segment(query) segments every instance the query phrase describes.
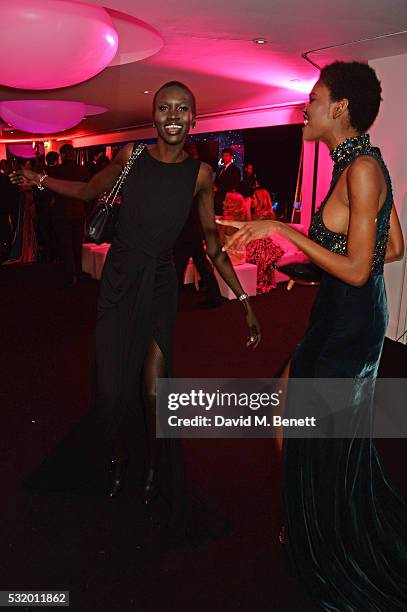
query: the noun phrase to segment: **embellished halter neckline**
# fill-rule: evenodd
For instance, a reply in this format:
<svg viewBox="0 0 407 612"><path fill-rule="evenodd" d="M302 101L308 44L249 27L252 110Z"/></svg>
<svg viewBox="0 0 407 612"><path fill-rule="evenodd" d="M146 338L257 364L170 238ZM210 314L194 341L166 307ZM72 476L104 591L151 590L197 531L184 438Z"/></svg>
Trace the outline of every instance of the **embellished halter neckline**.
<svg viewBox="0 0 407 612"><path fill-rule="evenodd" d="M370 138L368 134L363 134L359 136L348 138L341 143L329 152L334 162L334 175L341 171L354 159L360 155L371 154L373 148L370 142Z"/></svg>
<svg viewBox="0 0 407 612"><path fill-rule="evenodd" d="M366 155L373 157L378 161L383 170L387 185L387 193L386 200L377 216L376 242L372 265L372 275L382 273L387 245L390 215L393 201L390 176L378 148L371 145L369 135L365 134L359 136L346 139L331 151L330 154L334 162L333 174L329 192L314 216L309 231L309 237L332 252L343 255L347 254L347 235L334 232L326 227L323 220L323 210L341 174L350 163L359 156Z"/></svg>

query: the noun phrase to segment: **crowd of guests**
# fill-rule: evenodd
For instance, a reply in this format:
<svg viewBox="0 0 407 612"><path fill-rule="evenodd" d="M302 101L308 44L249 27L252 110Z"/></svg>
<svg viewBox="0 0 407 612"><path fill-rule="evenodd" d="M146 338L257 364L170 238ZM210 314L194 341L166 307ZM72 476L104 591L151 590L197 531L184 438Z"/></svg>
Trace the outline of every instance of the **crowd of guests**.
<svg viewBox="0 0 407 612"><path fill-rule="evenodd" d="M18 188L13 185L9 179L8 175L11 170L7 160L2 159L0 162L0 264L9 257L13 238L13 230L16 226L17 222L19 192Z"/></svg>
<svg viewBox="0 0 407 612"><path fill-rule="evenodd" d="M245 198L252 198L256 189L260 187L260 183L257 179L253 164L249 162L245 164L244 169L243 178L242 180L240 170L233 160L233 151L230 147L222 150L222 163L216 175L215 182L215 193L214 202L216 215L222 216L224 212L224 205L227 194L232 193L239 193Z"/></svg>
<svg viewBox="0 0 407 612"><path fill-rule="evenodd" d="M20 188L12 184L8 176L10 172L24 167L31 168L32 164L31 160L15 160L12 164L3 158L0 162L0 223L1 263L9 259L23 263L29 263L36 260L37 254L37 244L35 226L36 215L33 190L24 186Z"/></svg>
<svg viewBox="0 0 407 612"><path fill-rule="evenodd" d="M259 219L276 219L270 194L266 189L261 188L252 163L247 163L244 168L243 180L241 180L240 170L233 162L233 150L227 147L222 153L223 164L215 179L215 213L227 220L247 221ZM257 265L257 293L265 293L276 287L275 274L276 261L284 254L284 250L270 239L266 238L253 241L246 247L227 251L235 266L246 262ZM222 241L227 244L230 237L236 230L232 228L222 227L223 233Z"/></svg>
<svg viewBox="0 0 407 612"><path fill-rule="evenodd" d="M92 173L89 167L81 166L76 163L76 152L71 144L63 144L59 152L51 151L45 157L45 164L41 163L41 158L23 160L15 159L11 164L6 160L1 160L0 197L0 229L1 261L10 261L16 263L30 263L37 262L50 263L61 260L63 267L63 282L65 287L72 287L83 277L81 269L81 254L85 228L85 221L93 203L84 203L78 200L57 195L45 189L41 190L24 185L16 186L12 184L8 176L11 171L23 168L31 169L39 173L45 172L47 175L67 180L88 181ZM97 158L94 173L102 168L104 160Z"/></svg>
<svg viewBox="0 0 407 612"><path fill-rule="evenodd" d="M215 177L214 188L215 194L214 198L215 214L219 217L230 220L249 221L253 219L276 219L270 194L266 189L261 188L252 163L246 163L242 180L240 169L233 163L233 151L230 147L222 150L222 163ZM197 212L197 203L194 201L190 215L174 247L174 257L178 278L181 284L190 256L199 274L201 284L206 290L207 296L202 305L212 307L222 304L218 286L206 257L203 245L203 235ZM257 265L257 293L266 293L276 286L275 277L275 263L284 253L283 249L270 239L255 240L246 247L238 248L227 251L234 266L248 262ZM235 232L234 228L218 226L222 243L227 244L230 236ZM194 142L187 142L185 148L191 157L198 158L198 150Z"/></svg>
<svg viewBox="0 0 407 612"><path fill-rule="evenodd" d="M25 186L16 187L7 177L11 171L23 167L57 178L68 180L88 181L91 176L104 168L109 162L109 158L102 153L95 154L86 165L77 165L76 152L71 144L63 144L58 152L49 152L45 158L45 164L41 164L40 158L24 160L15 159L12 164L5 160L0 161L0 262L7 260L22 263L62 261L63 267L63 281L65 287L73 287L83 276L81 269L81 252L87 218L94 207L94 203L85 203L75 199L57 195L49 191ZM245 221L253 219L275 219L269 192L261 188L252 163L245 163L243 178L237 165L233 161L233 149L225 148L222 152L222 164L215 178L215 214L225 218ZM206 258L202 242L203 238L195 203L187 223L176 245L175 260L180 282L191 255L201 277L201 285L207 289L207 297L203 305L216 306L221 303L218 287ZM269 239L255 241L246 248L229 253L235 266L246 261L258 265L258 293L267 292L275 286L274 264L284 252ZM231 228L222 229L222 240L227 243L229 235L235 231ZM190 155L196 157L198 153L194 143L188 143Z"/></svg>
<svg viewBox="0 0 407 612"><path fill-rule="evenodd" d="M36 261L54 261L56 257L56 247L49 209L41 197L41 192L26 185L19 186L13 185L9 178L10 172L24 168L31 169L40 172L46 168L36 159L22 159L16 158L11 162L5 159L0 160L0 233L2 262L7 260L16 263L32 263ZM47 165L55 163L54 159L59 160L59 154L51 152L47 156Z"/></svg>

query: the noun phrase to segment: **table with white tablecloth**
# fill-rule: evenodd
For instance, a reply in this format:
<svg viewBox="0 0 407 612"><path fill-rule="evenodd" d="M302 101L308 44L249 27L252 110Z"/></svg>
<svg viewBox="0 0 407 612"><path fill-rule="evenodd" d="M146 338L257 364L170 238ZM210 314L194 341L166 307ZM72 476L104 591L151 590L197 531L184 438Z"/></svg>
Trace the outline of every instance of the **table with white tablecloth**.
<svg viewBox="0 0 407 612"><path fill-rule="evenodd" d="M100 280L104 263L110 246L109 242L98 245L91 243L84 243L82 246L82 270L93 278ZM251 264L243 263L244 264L234 266L235 271L245 291L250 295L256 295L257 266ZM228 299L235 299L235 296L220 276L215 269L215 274L220 290L222 296ZM196 270L191 258L186 269L184 279L184 284L192 283L196 283Z"/></svg>

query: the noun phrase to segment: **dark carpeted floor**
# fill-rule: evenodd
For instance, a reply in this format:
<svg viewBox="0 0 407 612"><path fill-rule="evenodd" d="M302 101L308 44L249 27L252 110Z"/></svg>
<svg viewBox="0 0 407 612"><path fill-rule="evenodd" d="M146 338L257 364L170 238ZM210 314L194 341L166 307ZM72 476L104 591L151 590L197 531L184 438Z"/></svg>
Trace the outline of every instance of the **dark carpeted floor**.
<svg viewBox="0 0 407 612"><path fill-rule="evenodd" d="M131 475L123 494L111 503L103 497L103 482L69 496L27 495L21 487L21 481L87 410L89 401L92 342L98 284L92 280L69 290L59 288L59 270L53 266L31 265L0 268L1 364L1 411L2 553L0 589L70 590L73 612L135 611L140 612L227 612L231 611L304 612L313 610L290 575L287 561L277 539L281 523L280 466L271 440L186 440L183 447L189 474L205 498L233 520L233 532L219 542L165 553L159 546L160 502L149 511L139 503ZM207 310L198 308L199 296L189 287L182 291L176 335L175 375L185 377L271 377L302 337L316 290L297 286L289 294L283 287L252 301L263 327L263 342L256 352L245 348L246 329L240 303L228 302L219 309ZM405 455L403 445L393 440L380 444L390 476L403 493L407 492L399 467ZM382 368L383 376L406 376L405 348L386 343Z"/></svg>

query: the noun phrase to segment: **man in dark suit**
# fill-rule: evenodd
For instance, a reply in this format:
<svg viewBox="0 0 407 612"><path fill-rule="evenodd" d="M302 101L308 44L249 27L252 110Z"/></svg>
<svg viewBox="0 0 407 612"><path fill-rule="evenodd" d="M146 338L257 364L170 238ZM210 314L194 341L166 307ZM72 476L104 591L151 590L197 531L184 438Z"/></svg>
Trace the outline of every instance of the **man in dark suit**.
<svg viewBox="0 0 407 612"><path fill-rule="evenodd" d="M223 215L223 203L228 192L239 191L241 178L240 171L238 167L233 162L233 152L231 148L225 148L222 152L222 157L223 165L217 175L215 181L215 194L214 198L215 212L216 215Z"/></svg>
<svg viewBox="0 0 407 612"><path fill-rule="evenodd" d="M73 287L82 275L81 265L82 245L84 233L86 212L85 202L77 199L55 194L52 212L53 222L60 254L63 262L66 287ZM74 146L65 143L60 149L61 164L48 168L47 173L52 177L64 180L87 182L91 175L86 167L77 165Z"/></svg>

